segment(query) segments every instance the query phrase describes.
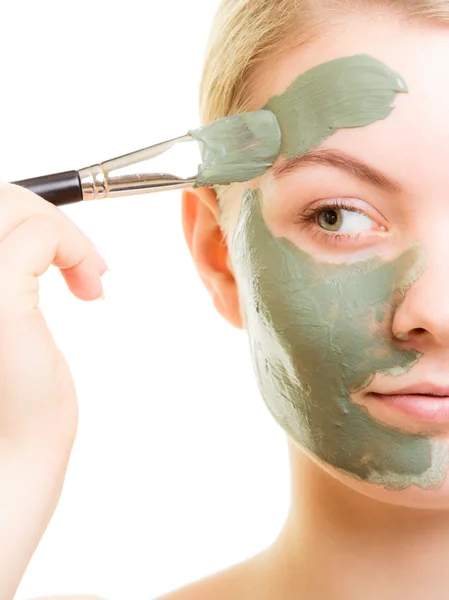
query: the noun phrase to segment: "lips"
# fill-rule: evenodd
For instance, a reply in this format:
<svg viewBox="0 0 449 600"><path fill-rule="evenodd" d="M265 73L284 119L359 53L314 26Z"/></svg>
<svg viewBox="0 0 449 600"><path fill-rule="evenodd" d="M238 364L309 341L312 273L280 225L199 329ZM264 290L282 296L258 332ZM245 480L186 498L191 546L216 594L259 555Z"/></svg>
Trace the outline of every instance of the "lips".
<svg viewBox="0 0 449 600"><path fill-rule="evenodd" d="M382 393L382 395L414 395L416 394L428 396L432 396L449 397L449 385L440 385L429 383L417 383L417 384Z"/></svg>
<svg viewBox="0 0 449 600"><path fill-rule="evenodd" d="M365 393L368 399L376 400L396 411L421 422L449 422L449 386L426 383L418 383L386 393L371 392Z"/></svg>

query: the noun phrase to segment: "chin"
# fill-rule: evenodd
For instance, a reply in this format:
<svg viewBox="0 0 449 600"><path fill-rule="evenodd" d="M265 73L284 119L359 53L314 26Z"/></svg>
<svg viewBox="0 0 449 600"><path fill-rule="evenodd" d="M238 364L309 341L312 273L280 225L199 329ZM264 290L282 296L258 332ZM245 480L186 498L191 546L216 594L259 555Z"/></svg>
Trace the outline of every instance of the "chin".
<svg viewBox="0 0 449 600"><path fill-rule="evenodd" d="M401 490L391 490L382 485L363 481L352 475L343 472L329 465L317 461L311 458L327 473L340 483L356 492L373 500L387 504L417 509L442 510L449 510L449 477L447 473L441 485L437 487L430 487L426 488L413 484ZM449 440L447 443L449 449Z"/></svg>
<svg viewBox="0 0 449 600"><path fill-rule="evenodd" d="M316 497L325 497L327 502L333 498L350 507L353 502L357 502L357 496L353 492L359 495L359 500L366 498L372 501L412 509L449 510L449 476L447 471L440 486L426 488L413 484L400 490L389 489L382 485L365 481L353 475L338 469L324 462L288 435L288 440L293 471L299 467L302 490L314 487ZM449 435L444 441L449 452Z"/></svg>

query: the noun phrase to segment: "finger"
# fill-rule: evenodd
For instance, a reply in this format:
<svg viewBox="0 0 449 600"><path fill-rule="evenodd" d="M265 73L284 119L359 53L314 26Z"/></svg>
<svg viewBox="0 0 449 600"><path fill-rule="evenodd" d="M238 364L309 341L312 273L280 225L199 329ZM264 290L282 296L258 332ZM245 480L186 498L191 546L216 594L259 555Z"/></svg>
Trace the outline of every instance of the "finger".
<svg viewBox="0 0 449 600"><path fill-rule="evenodd" d="M53 263L56 267L60 268L66 282L73 293L78 297L86 299L84 291L86 278L91 279L93 273L95 277L95 263L101 276L106 271L107 265L87 236L61 211L55 206L39 197L34 193L13 184L0 182L0 244L5 237L25 219L31 215L44 215L54 220L63 231L64 239L66 243L55 257ZM75 243L78 247L78 253L70 252L70 257L64 254L66 248L72 248Z"/></svg>
<svg viewBox="0 0 449 600"><path fill-rule="evenodd" d="M28 216L35 214L41 214L55 220L60 226L64 226L77 232L84 239L83 243L86 247L91 248L93 252L97 257L97 261L100 269L106 270L107 266L104 260L98 252L90 239L63 212L57 207L28 190L19 186L0 181L0 242L16 227ZM61 267L56 262L54 266Z"/></svg>
<svg viewBox="0 0 449 600"><path fill-rule="evenodd" d="M41 214L53 219L59 224L69 224L88 240L94 250L95 249L91 241L85 235L59 208L30 191L17 185L4 182L0 182L0 242L16 227L28 216L35 214Z"/></svg>
<svg viewBox="0 0 449 600"><path fill-rule="evenodd" d="M12 304L16 304L18 310L36 308L38 304L37 286L37 277L43 274L51 264L57 264L62 269L76 269L76 275L69 283L70 290L80 299L89 300L96 298L101 294L101 285L100 274L91 246L83 235L68 225L58 226L54 220L39 214L30 216L16 227L0 244L0 280L2 284L1 304L8 303L9 310L13 310Z"/></svg>

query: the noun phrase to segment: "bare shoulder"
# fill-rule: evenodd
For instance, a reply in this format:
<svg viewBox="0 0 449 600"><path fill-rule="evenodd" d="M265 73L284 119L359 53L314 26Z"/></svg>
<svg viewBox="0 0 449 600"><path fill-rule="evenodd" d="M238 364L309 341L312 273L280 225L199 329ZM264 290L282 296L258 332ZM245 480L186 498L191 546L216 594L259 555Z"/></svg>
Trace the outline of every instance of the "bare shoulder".
<svg viewBox="0 0 449 600"><path fill-rule="evenodd" d="M263 552L248 560L228 568L177 590L171 592L154 600L228 600L232 597L232 600L267 600L277 596L272 594L273 588L273 580L271 576L269 561ZM57 595L33 598L28 600L108 600L95 595L89 594L69 595Z"/></svg>
<svg viewBox="0 0 449 600"><path fill-rule="evenodd" d="M58 594L60 595L42 596L36 597L29 600L108 600L97 595L87 594L82 594L72 595L68 594L64 595L65 594Z"/></svg>
<svg viewBox="0 0 449 600"><path fill-rule="evenodd" d="M249 600L265 600L270 597L268 590L267 571L260 555L253 558L196 582L158 598L155 600L213 600Z"/></svg>

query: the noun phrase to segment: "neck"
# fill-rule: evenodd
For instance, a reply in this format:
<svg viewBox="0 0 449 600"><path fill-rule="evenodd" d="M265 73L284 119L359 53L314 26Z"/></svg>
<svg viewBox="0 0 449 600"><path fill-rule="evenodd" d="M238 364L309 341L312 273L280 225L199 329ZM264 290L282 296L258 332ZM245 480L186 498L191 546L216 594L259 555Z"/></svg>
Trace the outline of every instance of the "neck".
<svg viewBox="0 0 449 600"><path fill-rule="evenodd" d="M395 600L406 594L407 600L415 600L427 597L433 600L446 600L449 592L449 511L406 508L375 500L353 490L328 474L302 453L291 441L290 450L292 473L292 501L290 514L283 531L272 549L275 564L280 565L276 572L278 589L286 590L285 598L300 598L306 593L308 600L322 599L369 600Z"/></svg>

